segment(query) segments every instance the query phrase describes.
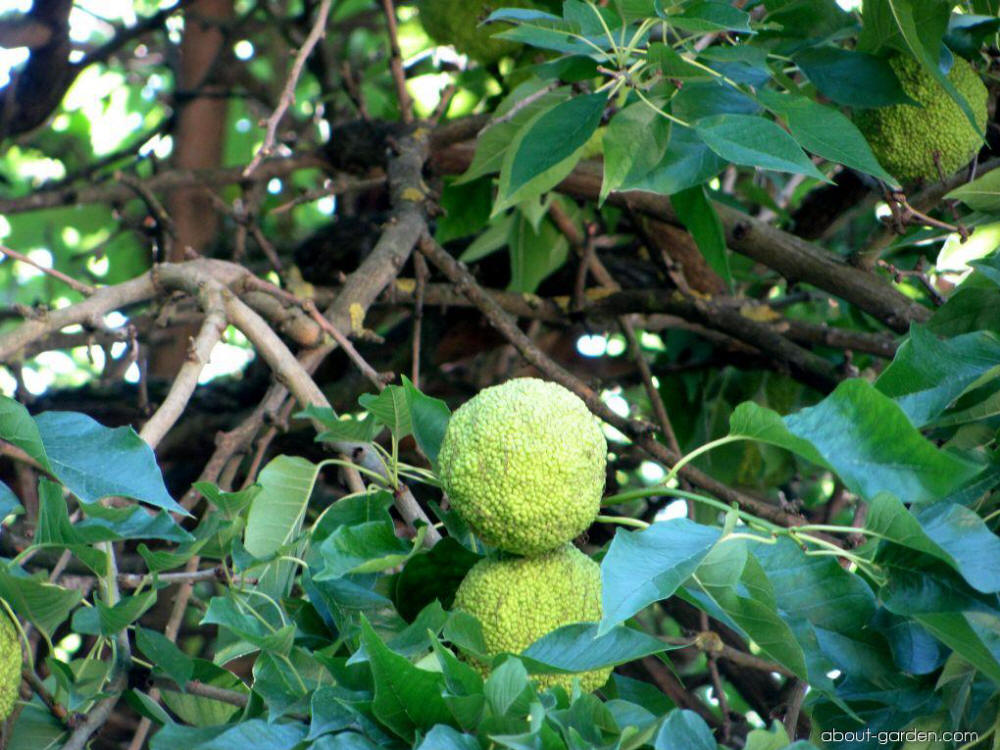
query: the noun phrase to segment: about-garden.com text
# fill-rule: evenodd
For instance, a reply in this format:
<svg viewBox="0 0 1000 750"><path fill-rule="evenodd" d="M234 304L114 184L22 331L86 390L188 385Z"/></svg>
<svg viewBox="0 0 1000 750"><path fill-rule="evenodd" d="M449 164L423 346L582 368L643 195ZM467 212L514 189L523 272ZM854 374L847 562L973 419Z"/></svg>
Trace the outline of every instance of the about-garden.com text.
<svg viewBox="0 0 1000 750"><path fill-rule="evenodd" d="M855 742L868 744L874 742L880 745L894 745L898 743L929 742L935 742L954 743L958 745L973 744L979 740L979 732L969 731L944 731L940 732L914 729L891 731L876 731L868 728L852 731L844 731L834 730L821 732L820 739L825 743L831 742L838 743L850 743Z"/></svg>

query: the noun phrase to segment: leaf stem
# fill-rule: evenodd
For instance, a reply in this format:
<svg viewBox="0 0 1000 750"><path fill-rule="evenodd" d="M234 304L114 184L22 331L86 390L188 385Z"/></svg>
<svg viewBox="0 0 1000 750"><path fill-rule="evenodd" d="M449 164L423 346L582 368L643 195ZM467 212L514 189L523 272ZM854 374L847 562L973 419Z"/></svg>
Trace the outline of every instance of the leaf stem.
<svg viewBox="0 0 1000 750"><path fill-rule="evenodd" d="M611 523L643 529L649 528L650 524L642 520L628 517L620 516L598 515L595 520L604 523Z"/></svg>

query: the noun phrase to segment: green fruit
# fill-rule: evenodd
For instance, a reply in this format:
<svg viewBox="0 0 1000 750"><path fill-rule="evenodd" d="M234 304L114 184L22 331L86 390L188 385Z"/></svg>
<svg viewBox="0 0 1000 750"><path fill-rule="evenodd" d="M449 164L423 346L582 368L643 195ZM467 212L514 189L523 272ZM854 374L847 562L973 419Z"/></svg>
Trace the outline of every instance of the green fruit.
<svg viewBox="0 0 1000 750"><path fill-rule="evenodd" d="M505 7L526 8L535 7L528 0L420 0L418 4L421 23L429 36L438 44L450 44L459 52L484 64L495 62L501 58L515 53L522 46L515 42L493 38L503 27L496 24L480 25L494 10Z"/></svg>
<svg viewBox="0 0 1000 750"><path fill-rule="evenodd" d="M981 134L987 122L987 90L973 68L966 60L956 57L947 78L965 98L974 113L979 132L972 127L963 111L933 77L914 58L898 55L889 60L904 92L921 106L901 104L878 108L861 110L855 114L855 122L868 141L882 166L903 183L939 179L936 155L943 175L948 176L969 162L982 144Z"/></svg>
<svg viewBox="0 0 1000 750"><path fill-rule="evenodd" d="M567 544L537 557L482 560L472 567L457 590L453 606L474 616L481 622L487 651L490 656L505 652L517 654L541 637L566 624L598 621L602 615L600 566L571 544ZM583 691L590 692L604 685L611 671L611 666L603 669L573 674L538 675L533 678L542 689L559 684L569 691L574 677L579 679ZM473 665L486 677L490 671L486 665L473 661Z"/></svg>
<svg viewBox="0 0 1000 750"><path fill-rule="evenodd" d="M6 614L0 612L0 720L6 719L11 713L19 696L19 691L21 682L22 654L18 631Z"/></svg>
<svg viewBox="0 0 1000 750"><path fill-rule="evenodd" d="M598 512L605 479L607 444L600 426L581 399L560 385L532 378L523 378L485 389L458 409L449 422L439 455L440 478L455 510L488 544L513 553L531 555L555 548L573 539L590 526Z"/></svg>

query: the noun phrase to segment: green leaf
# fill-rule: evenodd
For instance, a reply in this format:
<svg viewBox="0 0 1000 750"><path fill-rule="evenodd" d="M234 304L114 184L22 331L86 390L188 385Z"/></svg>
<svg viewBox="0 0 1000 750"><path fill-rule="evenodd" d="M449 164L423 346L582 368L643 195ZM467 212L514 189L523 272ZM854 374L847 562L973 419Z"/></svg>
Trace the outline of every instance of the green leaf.
<svg viewBox="0 0 1000 750"><path fill-rule="evenodd" d="M370 443L378 433L380 429L374 416L369 414L363 418L359 419L353 415L348 415L334 422L327 425L327 429L317 434L316 442L345 442Z"/></svg>
<svg viewBox="0 0 1000 750"><path fill-rule="evenodd" d="M364 736L354 732L347 731L332 735L325 736L316 741L309 746L309 750L378 750L379 746Z"/></svg>
<svg viewBox="0 0 1000 750"><path fill-rule="evenodd" d="M37 750L41 748L51 748L62 747L68 734L65 724L56 718L41 702L24 704L18 714L17 719L10 728L10 737L7 746L7 750Z"/></svg>
<svg viewBox="0 0 1000 750"><path fill-rule="evenodd" d="M945 36L945 42L949 49L969 59L974 59L978 54L986 39L996 34L1000 29L1000 21L994 12L993 16L952 13L949 19L948 30Z"/></svg>
<svg viewBox="0 0 1000 750"><path fill-rule="evenodd" d="M962 185L950 191L945 197L961 201L974 210L989 213L1000 211L1000 170L994 169L972 181Z"/></svg>
<svg viewBox="0 0 1000 750"><path fill-rule="evenodd" d="M609 194L650 173L652 169L665 155L671 136L671 127L669 121L643 102L637 102L627 106L616 114L609 122L603 138L604 168L599 201L602 205Z"/></svg>
<svg viewBox="0 0 1000 750"><path fill-rule="evenodd" d="M464 734L450 727L443 725L439 725L430 730L416 750L480 750L480 746L474 735Z"/></svg>
<svg viewBox="0 0 1000 750"><path fill-rule="evenodd" d="M41 467L48 471L52 471L52 467L46 454L42 438L34 421L25 407L15 400L6 396L0 395L0 438L20 448L30 457L39 463Z"/></svg>
<svg viewBox="0 0 1000 750"><path fill-rule="evenodd" d="M194 661L162 633L138 626L135 633L136 643L138 648L156 668L161 670L171 679L180 686L184 686L192 677L194 669Z"/></svg>
<svg viewBox="0 0 1000 750"><path fill-rule="evenodd" d="M459 260L465 263L471 263L486 257L508 245L512 234L514 224L520 216L516 211L505 215L491 218L485 228L465 249L459 257Z"/></svg>
<svg viewBox="0 0 1000 750"><path fill-rule="evenodd" d="M794 61L813 85L825 96L839 104L858 108L881 107L896 104L912 103L911 99L906 95L891 67L884 59L862 52L834 47L806 48L792 56Z"/></svg>
<svg viewBox="0 0 1000 750"><path fill-rule="evenodd" d="M63 623L82 598L81 590L70 590L48 582L46 578L36 577L31 578L14 575L9 569L0 568L0 596L18 615L27 619L44 634L47 640L59 625Z"/></svg>
<svg viewBox="0 0 1000 750"><path fill-rule="evenodd" d="M403 564L420 546L422 535L409 543L397 537L392 520L386 519L358 525L345 525L334 531L320 546L324 567L313 577L317 582L339 578L352 573L370 573L382 571Z"/></svg>
<svg viewBox="0 0 1000 750"><path fill-rule="evenodd" d="M760 729L751 730L747 736L744 750L782 750L790 744L787 733L782 724L774 722L772 730Z"/></svg>
<svg viewBox="0 0 1000 750"><path fill-rule="evenodd" d="M756 546L752 558L758 561L761 579L767 581L775 599L772 609L795 634L806 662L810 684L819 689L833 688L826 675L830 662L847 674L857 674L872 679L894 675L895 668L884 655L881 662L867 655L879 649L877 642L873 646L868 624L875 612L875 599L868 585L858 576L849 574L832 558L805 554L799 546L786 538L775 544ZM754 578L753 566L748 566L749 577ZM842 659L841 652L846 652L850 655Z"/></svg>
<svg viewBox="0 0 1000 750"><path fill-rule="evenodd" d="M167 493L153 450L129 427L107 428L86 415L73 412L45 412L34 418L54 475L83 502L93 504L106 497L124 496L182 515L190 514Z"/></svg>
<svg viewBox="0 0 1000 750"><path fill-rule="evenodd" d="M526 127L512 147L512 155L507 158L501 173L499 202L503 203L508 196L513 195L534 178L567 159L585 144L599 125L607 99L606 94L592 94L576 97L558 104L541 114Z"/></svg>
<svg viewBox="0 0 1000 750"><path fill-rule="evenodd" d="M358 403L379 421L386 426L397 440L401 440L412 433L412 427L405 388L399 386L388 386L377 395L364 394L358 398Z"/></svg>
<svg viewBox="0 0 1000 750"><path fill-rule="evenodd" d="M270 558L299 537L309 500L320 467L302 458L282 455L269 462L259 474L258 480L261 490L254 498L249 510L243 543L248 553L258 558ZM295 562L280 560L269 564L258 576L258 588L273 597L282 597L288 591L295 571Z"/></svg>
<svg viewBox="0 0 1000 750"><path fill-rule="evenodd" d="M898 405L862 379L851 379L843 382L819 404L783 418L786 431L780 429L774 417L761 407L748 407L740 412L739 434L754 434L754 438L791 450L812 461L833 468L850 490L870 499L881 491L888 491L911 502L927 502L947 496L981 471L981 466L937 448L920 434Z"/></svg>
<svg viewBox="0 0 1000 750"><path fill-rule="evenodd" d="M153 606L157 600L157 593L154 589L144 593L132 596L124 596L113 606L109 606L100 601L96 602L94 607L77 609L72 619L72 624L74 631L82 634L110 636L119 633L134 622Z"/></svg>
<svg viewBox="0 0 1000 750"><path fill-rule="evenodd" d="M825 459L807 439L797 436L790 431L781 416L774 411L750 401L738 405L730 417L730 435L743 437L777 446L793 452L815 464L828 467L829 465Z"/></svg>
<svg viewBox="0 0 1000 750"><path fill-rule="evenodd" d="M978 330L1000 331L1000 291L995 287L981 287L962 285L933 316L927 325L930 330L940 335L951 336Z"/></svg>
<svg viewBox="0 0 1000 750"><path fill-rule="evenodd" d="M443 697L457 724L464 729L473 731L478 730L486 703L483 678L477 671L456 656L451 650L442 645L435 637L432 641L432 647L440 666L445 682L446 692Z"/></svg>
<svg viewBox="0 0 1000 750"><path fill-rule="evenodd" d="M924 326L913 325L908 339L900 346L893 360L876 381L876 388L896 401L914 424L919 427L931 422L945 410L949 404L985 375L1000 373L1000 338L989 332L974 332L941 340Z"/></svg>
<svg viewBox="0 0 1000 750"><path fill-rule="evenodd" d="M211 599L200 624L214 624L225 628L262 651L267 651L286 655L292 650L295 627L292 623L279 629L271 629L244 605L238 604L237 599L240 595L232 592L225 596L216 596Z"/></svg>
<svg viewBox="0 0 1000 750"><path fill-rule="evenodd" d="M979 259L970 261L969 265L975 268L980 275L988 279L994 284L1000 287L1000 252L994 251L989 254ZM992 172L987 174L994 174Z"/></svg>
<svg viewBox="0 0 1000 750"><path fill-rule="evenodd" d="M670 521L655 523L645 530L634 532L618 530L601 564L603 587L603 617L597 634L602 635L651 603L668 598L695 570L720 537L719 529L700 525L686 519L676 519Z"/></svg>
<svg viewBox="0 0 1000 750"><path fill-rule="evenodd" d="M722 223L703 186L693 187L670 196L671 203L682 222L694 239L699 250L713 269L732 287L732 278L727 251L725 233Z"/></svg>
<svg viewBox="0 0 1000 750"><path fill-rule="evenodd" d="M519 658L509 658L491 672L484 685L484 696L493 715L504 717L513 713L518 716L523 716L535 694L530 684L527 669Z"/></svg>
<svg viewBox="0 0 1000 750"><path fill-rule="evenodd" d="M383 724L400 737L412 743L416 731L429 729L435 725L450 722L451 714L441 695L443 688L443 678L441 674L420 669L405 658L389 650L379 638L363 614L361 620L361 641L370 664L374 681L374 697L371 710Z"/></svg>
<svg viewBox="0 0 1000 750"><path fill-rule="evenodd" d="M759 91L770 80L772 73L767 64L768 53L760 47L748 45L737 45L733 46L711 45L700 53L699 60L734 82L751 86Z"/></svg>
<svg viewBox="0 0 1000 750"><path fill-rule="evenodd" d="M654 741L654 750L663 750L717 750L717 745L711 730L702 718L692 711L675 709L666 716Z"/></svg>
<svg viewBox="0 0 1000 750"><path fill-rule="evenodd" d="M177 524L169 514L162 511L153 515L143 508L135 506L119 508L83 505L88 517L76 523L71 523L61 487L42 476L39 482L39 499L38 524L34 540L37 545L70 547L77 545L92 545L98 542L131 539L160 539L182 543L193 541L194 537Z"/></svg>
<svg viewBox="0 0 1000 750"><path fill-rule="evenodd" d="M229 725L205 727L188 727L178 724L168 724L158 731L150 742L150 750L176 750L181 747L190 750L246 750L253 747L272 748L292 748L302 741L306 733L305 725L295 723L288 724L278 723L270 723L264 719L256 718Z"/></svg>
<svg viewBox="0 0 1000 750"><path fill-rule="evenodd" d="M240 713L241 709L231 704L212 699L162 688L161 693L165 705L184 722L201 727L206 727L230 721L234 716ZM249 696L249 691L242 681L231 672L202 659L193 659L194 667L192 679L218 687L239 692Z"/></svg>
<svg viewBox="0 0 1000 750"><path fill-rule="evenodd" d="M762 117L733 114L709 116L694 123L694 130L704 143L723 159L744 166L803 174L824 181L828 181L790 136L775 123Z"/></svg>
<svg viewBox="0 0 1000 750"><path fill-rule="evenodd" d="M546 220L542 222L537 231L532 225L530 219L521 212L517 212L509 237L509 248L511 264L511 281L508 290L530 294L534 292L542 281L565 263L569 249L569 244L565 235L557 230L551 221Z"/></svg>
<svg viewBox="0 0 1000 750"><path fill-rule="evenodd" d="M413 434L419 448L431 462L435 466L451 413L446 403L439 399L428 396L422 392L404 375L403 380L410 416Z"/></svg>
<svg viewBox="0 0 1000 750"><path fill-rule="evenodd" d="M744 11L727 3L714 0L695 0L695 2L684 4L681 13L657 14L667 19L671 25L683 30L698 33L721 31L732 31L740 33L751 33L750 16Z"/></svg>
<svg viewBox="0 0 1000 750"><path fill-rule="evenodd" d="M767 657L782 664L802 678L807 678L807 668L802 649L790 628L774 609L773 594L765 579L758 581L755 590L749 590L750 596L745 596L738 585L743 577L747 560L746 541L726 542L714 547L691 576L690 593L699 592L752 639ZM716 614L708 608L709 614Z"/></svg>
<svg viewBox="0 0 1000 750"><path fill-rule="evenodd" d="M647 59L650 63L658 66L665 78L678 80L693 79L708 79L712 77L704 68L695 64L683 56L669 45L659 42L652 42L649 47L647 54ZM652 113L654 111L644 103L637 104Z"/></svg>
<svg viewBox="0 0 1000 750"><path fill-rule="evenodd" d="M889 582L879 593L887 609L896 614L914 619L936 638L962 656L995 683L1000 684L1000 640L996 637L1000 629L1000 612L971 597L957 580L953 581L944 575L932 575L925 572L907 568L893 569Z"/></svg>
<svg viewBox="0 0 1000 750"><path fill-rule="evenodd" d="M525 9L496 10L489 18L496 20L518 21L518 27L493 35L497 38L517 42L541 49L545 49L572 54L585 55L593 54L595 46L606 51L610 46L608 38L604 33L589 35L581 35L578 26L546 13L540 11ZM579 38L585 36L586 40Z"/></svg>
<svg viewBox="0 0 1000 750"><path fill-rule="evenodd" d="M516 87L497 109L495 114L496 120L483 130L477 140L475 155L469 168L455 183L461 185L484 175L499 172L504 161L505 155L521 129L541 113L569 98L569 88L565 87L543 94L539 94L546 84L539 80L531 80Z"/></svg>
<svg viewBox="0 0 1000 750"><path fill-rule="evenodd" d="M15 493L10 488L6 483L0 481L0 522L7 517L11 515L18 515L23 513L24 509Z"/></svg>
<svg viewBox="0 0 1000 750"><path fill-rule="evenodd" d="M460 544L454 537L446 537L426 552L411 557L393 583L393 598L397 609L403 618L410 621L431 602L437 600L447 609L451 608L455 592L467 572L480 558Z"/></svg>
<svg viewBox="0 0 1000 750"><path fill-rule="evenodd" d="M866 522L866 527L895 543L931 555L949 564L975 589L984 593L1000 592L1000 540L974 511L961 505L949 503L935 503L913 514L895 497L887 493L881 493L872 500Z"/></svg>
<svg viewBox="0 0 1000 750"><path fill-rule="evenodd" d="M519 656L532 674L583 672L637 660L646 656L675 648L640 631L618 625L599 636L597 624L579 623L560 627L532 643Z"/></svg>
<svg viewBox="0 0 1000 750"><path fill-rule="evenodd" d="M219 509L228 518L233 518L237 516L250 505L261 489L260 484L253 484L239 491L233 492L223 491L214 484L207 482L197 482L191 485L213 505Z"/></svg>
<svg viewBox="0 0 1000 750"><path fill-rule="evenodd" d="M785 120L793 137L804 149L824 158L874 176L893 186L898 185L897 181L879 164L867 141L855 125L839 111L803 96L782 95L768 90L760 90L757 96L767 108Z"/></svg>
<svg viewBox="0 0 1000 750"><path fill-rule="evenodd" d="M636 164L617 190L642 190L667 195L672 195L686 189L700 185L718 174L726 165L726 161L709 148L690 128L675 127L669 131L669 144L661 159L650 164L649 169L643 170L640 163ZM605 156L608 160L608 147L606 142Z"/></svg>
<svg viewBox="0 0 1000 750"><path fill-rule="evenodd" d="M434 240L443 245L453 240L477 235L488 221L491 211L493 196L493 187L491 179L484 177L460 185L453 182L446 182L439 200L442 215L436 218Z"/></svg>

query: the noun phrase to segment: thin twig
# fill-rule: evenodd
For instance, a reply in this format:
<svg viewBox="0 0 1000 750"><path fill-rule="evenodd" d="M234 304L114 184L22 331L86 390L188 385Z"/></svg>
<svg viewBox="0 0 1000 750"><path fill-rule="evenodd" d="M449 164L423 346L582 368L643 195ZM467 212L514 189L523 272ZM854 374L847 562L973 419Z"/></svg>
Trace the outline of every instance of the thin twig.
<svg viewBox="0 0 1000 750"><path fill-rule="evenodd" d="M415 387L419 388L420 378L420 365L422 330L424 307L424 299L429 273L425 259L422 254L417 254L414 258L415 275L416 281L413 330L412 335L412 360L411 379Z"/></svg>
<svg viewBox="0 0 1000 750"><path fill-rule="evenodd" d="M283 117L295 100L295 89L307 59L325 33L328 16L332 5L332 0L322 0L313 25L308 35L297 53L276 108L266 121L264 141L252 160L243 171L243 177L248 177L255 171L262 160L273 153L277 138L277 130Z"/></svg>
<svg viewBox="0 0 1000 750"><path fill-rule="evenodd" d="M96 292L96 288L78 281L55 269L43 266L32 260L27 256L20 253L5 246L0 245L0 253L31 266L48 275L60 281L83 295L90 296Z"/></svg>
<svg viewBox="0 0 1000 750"><path fill-rule="evenodd" d="M633 322L634 315L619 315L617 319L629 346L630 352L638 369L655 416L669 448L677 454L681 455L680 447L660 393L654 384L651 370L643 352ZM597 254L592 237L584 238L557 201L553 201L549 208L550 217L567 238L581 257L581 269L589 268L596 278L605 288L615 291L621 291L620 286L603 264ZM579 287L576 291L578 303L582 304L584 293L583 283L585 276L581 275L578 279Z"/></svg>
<svg viewBox="0 0 1000 750"><path fill-rule="evenodd" d="M69 712L65 707L58 703L52 693L47 689L42 680L33 670L27 667L22 667L22 676L46 706L53 715L71 729L75 728L78 722L77 716Z"/></svg>
<svg viewBox="0 0 1000 750"><path fill-rule="evenodd" d="M126 671L122 669L120 673L104 690L109 695L87 712L85 720L75 729L66 743L62 746L62 750L83 750L87 744L91 736L103 727L121 698L127 683Z"/></svg>
<svg viewBox="0 0 1000 750"><path fill-rule="evenodd" d="M805 681L797 679L788 703L788 708L785 714L784 721L784 726L789 739L794 742L797 736L797 731L798 721L803 701L807 693L808 685Z"/></svg>
<svg viewBox="0 0 1000 750"><path fill-rule="evenodd" d="M222 702L242 708L246 707L249 702L249 695L235 690L223 688L196 680L190 680L182 686L177 686L176 683L166 682L162 684L172 689L179 689L186 693Z"/></svg>
<svg viewBox="0 0 1000 750"><path fill-rule="evenodd" d="M406 123L412 123L414 119L412 100L406 88L406 80L398 38L398 28L395 9L393 0L382 0L382 4L386 18L390 47L390 67L396 90L402 121Z"/></svg>
<svg viewBox="0 0 1000 750"><path fill-rule="evenodd" d="M721 741L724 745L729 741L732 727L729 715L728 703L717 663L717 653L713 650L705 650L707 658L709 672L713 687L713 691L718 702L722 718L721 735ZM709 632L709 619L707 614L703 611L699 613L703 632Z"/></svg>

